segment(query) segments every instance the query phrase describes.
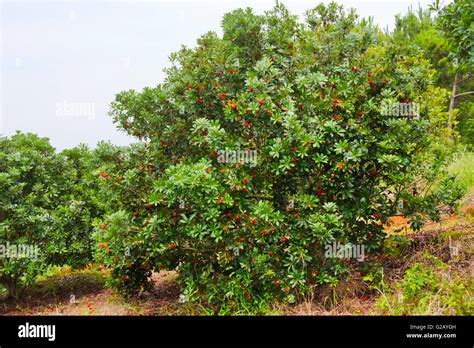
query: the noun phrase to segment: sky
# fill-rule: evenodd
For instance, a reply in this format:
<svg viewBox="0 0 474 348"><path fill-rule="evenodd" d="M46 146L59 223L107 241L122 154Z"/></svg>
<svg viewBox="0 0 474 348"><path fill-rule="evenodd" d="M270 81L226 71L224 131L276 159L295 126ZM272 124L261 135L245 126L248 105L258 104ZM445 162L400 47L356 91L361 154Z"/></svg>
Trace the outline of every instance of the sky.
<svg viewBox="0 0 474 348"><path fill-rule="evenodd" d="M18 130L49 138L52 145L60 150L84 143L93 148L99 140L108 140L118 145L125 145L134 140L116 129L108 112L115 95L121 91L155 86L164 80L163 68L169 66L168 56L183 45L194 47L197 37L211 30L221 34L220 22L224 13L240 7L252 7L257 14L272 8L276 0L166 0L132 1L50 1L35 0L17 1L0 0L0 134L10 136ZM426 7L433 1L389 0L339 0L338 3L355 8L361 17L372 17L381 28L393 29L395 13L406 13L411 4L412 8ZM288 0L282 1L294 14L301 15L321 1Z"/></svg>

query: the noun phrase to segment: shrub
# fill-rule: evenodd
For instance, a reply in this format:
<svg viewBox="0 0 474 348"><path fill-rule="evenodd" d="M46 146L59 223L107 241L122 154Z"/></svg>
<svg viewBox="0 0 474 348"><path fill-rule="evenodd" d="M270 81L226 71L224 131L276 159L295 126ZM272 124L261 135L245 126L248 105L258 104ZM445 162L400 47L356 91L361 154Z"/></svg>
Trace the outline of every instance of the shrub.
<svg viewBox="0 0 474 348"><path fill-rule="evenodd" d="M18 296L25 285L31 284L47 265L58 264L82 265L91 260L91 229L90 212L84 198L78 192L80 173L65 156L57 154L46 138L40 138L33 134L18 134L0 141L0 223L0 283L7 288L9 296Z"/></svg>
<svg viewBox="0 0 474 348"><path fill-rule="evenodd" d="M249 303L281 299L291 303L320 284L334 284L347 269L347 261L325 257L325 246L334 242L362 244L370 255L381 251L384 239L383 225L392 214L401 213L411 218L413 228L420 228L424 216L437 217L439 204L453 203L461 191L452 178L446 177L441 163L444 155L442 137L436 126L448 116L439 103L444 93L431 84L433 73L423 56L410 56L365 20L359 21L353 11L345 12L339 5L331 4L308 11L302 24L281 5L261 16L240 9L223 16L223 38L211 32L201 37L195 49L184 48L172 55L165 82L154 88L119 93L112 105L111 115L119 127L144 142L133 146L117 160L104 166L97 174L102 184L101 194L107 203L107 215L97 225L99 256L111 267L115 285L130 295L148 286L150 272L161 269L177 269L184 300L205 300L215 313ZM390 118L382 113L382 103L414 103L421 104L420 117L410 113ZM238 156L243 153L247 155L241 162Z"/></svg>

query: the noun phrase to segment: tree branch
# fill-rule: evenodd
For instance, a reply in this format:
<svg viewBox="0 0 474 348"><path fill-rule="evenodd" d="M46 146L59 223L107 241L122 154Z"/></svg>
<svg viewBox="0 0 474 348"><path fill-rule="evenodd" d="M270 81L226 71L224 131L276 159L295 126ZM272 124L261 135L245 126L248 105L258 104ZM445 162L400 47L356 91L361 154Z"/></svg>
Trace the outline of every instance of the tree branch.
<svg viewBox="0 0 474 348"><path fill-rule="evenodd" d="M474 93L474 91L467 91L469 92L465 92L455 95L455 99L456 98L463 95L472 94Z"/></svg>

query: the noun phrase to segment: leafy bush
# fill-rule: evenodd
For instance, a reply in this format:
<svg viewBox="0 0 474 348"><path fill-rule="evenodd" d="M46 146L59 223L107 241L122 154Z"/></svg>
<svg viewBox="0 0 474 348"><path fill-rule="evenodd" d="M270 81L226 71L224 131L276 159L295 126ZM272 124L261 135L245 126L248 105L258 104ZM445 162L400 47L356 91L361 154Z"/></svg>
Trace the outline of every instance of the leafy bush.
<svg viewBox="0 0 474 348"><path fill-rule="evenodd" d="M18 296L25 285L31 284L47 265L67 263L74 266L83 265L92 259L90 206L78 190L81 185L81 173L66 156L56 154L46 138L40 138L36 135L18 133L12 137L0 140L0 204L0 283L7 288L9 296Z"/></svg>
<svg viewBox="0 0 474 348"><path fill-rule="evenodd" d="M461 192L454 179L446 176L442 161L445 155L444 135L438 128L448 116L443 106L443 92L432 85L433 72L421 55L405 55L406 47L397 46L365 20L359 21L354 11L346 12L335 3L308 11L302 24L280 4L264 15L254 15L251 10L237 10L224 16L222 38L211 32L201 37L195 49L184 48L171 55L172 66L168 69L165 83L141 92L127 91L118 94L112 105L111 115L120 128L144 142L125 149L107 149L121 154L116 159L104 164L98 172L106 216L95 224L99 258L111 266L114 285L129 295L148 287L151 271L162 269L177 269L184 300L205 300L214 312L236 310L248 303L281 299L291 303L320 284L335 284L347 268L347 261L325 257L325 246L334 242L362 244L370 255L379 253L384 241L383 223L396 212L409 216L415 229L420 227L425 216L438 218L437 206L456 201ZM409 113L390 118L382 113L383 103L407 104L420 103L420 117ZM256 151L257 157L238 161L238 151Z"/></svg>

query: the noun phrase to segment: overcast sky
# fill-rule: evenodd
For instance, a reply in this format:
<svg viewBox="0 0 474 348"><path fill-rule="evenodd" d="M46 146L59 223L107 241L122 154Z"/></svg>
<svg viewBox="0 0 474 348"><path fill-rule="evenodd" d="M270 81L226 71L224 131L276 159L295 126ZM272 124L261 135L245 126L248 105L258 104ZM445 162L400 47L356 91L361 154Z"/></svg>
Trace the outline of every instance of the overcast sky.
<svg viewBox="0 0 474 348"><path fill-rule="evenodd" d="M36 133L43 137L48 137L53 145L59 150L85 143L93 146L100 140L109 140L117 144L128 144L132 139L116 130L108 114L109 106L115 94L123 90L132 89L140 90L147 86L154 86L163 81L162 69L168 65L168 55L183 45L194 46L197 38L209 30L221 33L220 22L224 13L236 8L251 6L258 14L274 6L275 0L193 0L117 1L10 1L0 0L1 21L0 26L1 69L0 84L0 134L11 135L17 130ZM395 13L405 13L410 5L417 9L419 2L424 8L433 1L388 0L337 1L349 7L354 7L362 17L372 16L381 28L393 28ZM293 13L300 15L321 1L283 0Z"/></svg>

